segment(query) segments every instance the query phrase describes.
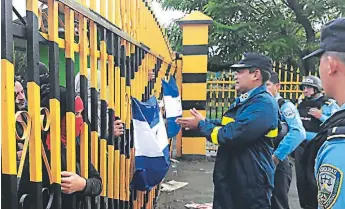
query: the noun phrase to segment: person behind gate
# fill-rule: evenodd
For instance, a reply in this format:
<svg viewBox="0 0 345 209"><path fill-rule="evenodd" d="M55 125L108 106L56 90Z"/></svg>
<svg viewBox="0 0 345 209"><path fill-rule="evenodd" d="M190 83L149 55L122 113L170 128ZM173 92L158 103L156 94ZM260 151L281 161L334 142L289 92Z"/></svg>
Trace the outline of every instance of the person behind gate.
<svg viewBox="0 0 345 209"><path fill-rule="evenodd" d="M308 151L310 157L308 165L312 166L314 163L314 176L317 189L317 200L319 209L345 209L345 183L344 179L345 165L345 88L345 18L339 18L329 22L322 28L321 35L320 49L303 58L307 59L314 56L320 57L320 64L319 71L324 90L327 96L334 98L341 107L339 111L334 114L323 123L319 132L315 138L311 142L312 146L308 146L306 151Z"/></svg>
<svg viewBox="0 0 345 209"><path fill-rule="evenodd" d="M267 89L275 98L278 103L280 110L280 119L281 123L279 132L278 136L274 141L275 148L274 153L272 157L277 167L276 166L274 181L274 187L272 196L271 200L272 204L272 209L289 209L289 202L288 195L292 178L292 165L287 156L292 153L305 138L306 134L300 117L296 107L292 102L283 98L279 95L280 83L278 75L276 72L272 72L270 80L266 82Z"/></svg>
<svg viewBox="0 0 345 209"><path fill-rule="evenodd" d="M237 64L230 66L235 72L236 90L241 94L230 107L230 108L223 116L222 120L211 120L207 119L194 109L190 110L192 117L176 119L184 128L193 129L197 129L211 142L219 145L213 174L214 192L213 209L269 209L271 204L270 201L273 188L273 182L275 165L272 159L273 149L273 144L272 140L277 137L278 131L278 106L276 101L267 91L265 84L270 77L272 70L272 61L269 57L256 53L245 53L242 60Z"/></svg>

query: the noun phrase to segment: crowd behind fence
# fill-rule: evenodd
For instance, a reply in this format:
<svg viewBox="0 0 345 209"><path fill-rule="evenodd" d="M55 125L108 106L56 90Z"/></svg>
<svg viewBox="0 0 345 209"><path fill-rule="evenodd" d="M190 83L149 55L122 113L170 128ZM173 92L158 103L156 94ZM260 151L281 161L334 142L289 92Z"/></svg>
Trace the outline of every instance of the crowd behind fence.
<svg viewBox="0 0 345 209"><path fill-rule="evenodd" d="M77 172L87 180L91 162L103 181L100 196L83 198L81 206L74 203L73 208L153 208L159 192L159 185L149 191L135 191L130 188L130 181L133 175L134 161L134 153L131 114L131 96L145 102L151 96L162 97L161 86L161 79L168 79L182 69L170 48L166 37L155 16L145 0L110 0L106 1L86 0L77 1L71 0L26 0L26 18L20 17L20 24L13 24L12 13L15 9L12 4L12 0L1 0L1 27L2 33L1 42L2 120L1 131L2 139L2 208L52 208L61 209L61 143L60 134L62 106L66 106L66 150L67 172ZM14 64L15 45L23 40L23 46L19 47L26 52L27 59L26 68L27 94L28 110L15 111L14 84L15 73ZM78 71L80 75L80 96L84 105L82 129L79 142L76 139L75 126L76 122L75 109L75 75ZM42 86L39 65L39 61L46 62L49 70L48 80L49 90L49 108L42 108ZM25 168L26 162L29 162L30 192L18 195L18 186ZM125 132L118 138L113 135L115 118L122 119ZM18 141L23 141L23 153L17 166L17 146ZM18 117L26 117L20 124L24 130L22 136L16 136ZM61 104L60 85L66 87L66 104ZM43 183L44 175L43 169L48 173L50 186L45 187ZM47 132L50 137L50 150L46 149ZM153 81L148 79L149 70L155 73ZM77 152L76 146L81 149Z"/></svg>

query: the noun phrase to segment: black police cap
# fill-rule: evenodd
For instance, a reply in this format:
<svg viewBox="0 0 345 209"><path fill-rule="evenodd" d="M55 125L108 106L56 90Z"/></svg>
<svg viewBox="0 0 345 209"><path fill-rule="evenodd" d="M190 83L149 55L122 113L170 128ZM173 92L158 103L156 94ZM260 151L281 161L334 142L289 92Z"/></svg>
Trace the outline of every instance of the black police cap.
<svg viewBox="0 0 345 209"><path fill-rule="evenodd" d="M257 53L244 53L243 56L242 60L240 60L238 64L235 64L231 66L231 69L235 70L239 70L249 68L254 68L252 67L258 68L262 70L269 71L269 72L272 71L272 67L273 67L272 63L272 59L270 57Z"/></svg>
<svg viewBox="0 0 345 209"><path fill-rule="evenodd" d="M321 31L321 36L320 47L319 49L304 57L303 58L303 59L307 59L311 57L318 56L322 55L324 52L329 51L341 52L345 52L345 18L339 18L334 20L333 20L325 24Z"/></svg>

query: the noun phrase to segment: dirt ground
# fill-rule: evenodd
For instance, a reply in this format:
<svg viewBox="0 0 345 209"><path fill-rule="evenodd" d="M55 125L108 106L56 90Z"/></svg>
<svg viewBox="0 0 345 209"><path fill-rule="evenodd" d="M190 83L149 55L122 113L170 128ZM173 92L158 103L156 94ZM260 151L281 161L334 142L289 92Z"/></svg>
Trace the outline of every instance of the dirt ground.
<svg viewBox="0 0 345 209"><path fill-rule="evenodd" d="M214 158L210 157L203 157L205 158L183 159L179 159L179 162L177 164L173 164L165 181L166 182L172 180L184 182L188 182L188 185L180 189L170 193L165 192L161 192L156 209L183 209L185 204L192 203L208 203L212 202L213 189L212 176L214 162ZM299 206L297 192L296 188L295 173L293 173L293 180L291 186L289 197L290 197L290 209L301 209Z"/></svg>

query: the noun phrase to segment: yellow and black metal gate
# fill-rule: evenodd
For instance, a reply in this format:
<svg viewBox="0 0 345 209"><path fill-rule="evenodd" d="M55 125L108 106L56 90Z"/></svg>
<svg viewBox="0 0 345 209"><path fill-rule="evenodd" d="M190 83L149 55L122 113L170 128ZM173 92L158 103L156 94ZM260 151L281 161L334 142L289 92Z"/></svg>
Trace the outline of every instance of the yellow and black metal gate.
<svg viewBox="0 0 345 209"><path fill-rule="evenodd" d="M175 55L171 50L164 34L147 2L140 0L92 0L88 1L84 0L26 0L26 25L12 24L12 0L1 0L1 96L2 126L1 124L2 148L2 208L61 208L61 201L60 98L59 87L61 79L65 80L67 92L67 112L66 116L67 138L67 171L76 172L76 153L74 99L75 83L75 71L80 71L80 94L85 106L83 113L84 121L88 120L88 109L91 108L91 124L84 122L80 141L81 176L88 179L88 163L89 159L101 175L103 188L100 198L86 198L84 208L152 208L158 194L158 187L148 192L133 191L129 188L130 180L133 174L133 164L134 154L132 133L130 96L146 101L151 95L161 98L161 79L173 76L181 69L181 60L175 59ZM15 117L26 112L15 114L14 91L14 39L26 40L28 101L27 123L22 124L25 130L25 135L16 137ZM51 88L49 110L40 107L40 84L39 75L40 47L43 43L49 47L49 80ZM21 177L22 165L26 159L30 161L30 180L34 192L20 196L17 195L17 180ZM42 144L41 131L49 130L50 134L51 148L51 159L47 160ZM25 147L29 147L27 155L23 154L18 169L16 163L16 139L25 139L24 153L26 153ZM125 133L121 138L115 138L113 134L115 115L124 121ZM51 188L42 188L42 166L46 166L50 175ZM44 17L39 5L46 4L46 27L42 22ZM153 71L157 77L152 81L148 80L148 71ZM91 72L91 87L88 89L88 67ZM88 90L91 91L91 106L88 106ZM60 76L61 66L65 71L65 79ZM98 74L96 70L100 70L100 89L98 89ZM86 134L91 130L91 140ZM101 118L100 130L97 117ZM100 91L100 107L97 96ZM64 62L59 58L64 55ZM75 64L78 56L79 65ZM99 117L97 109L101 109Z"/></svg>

